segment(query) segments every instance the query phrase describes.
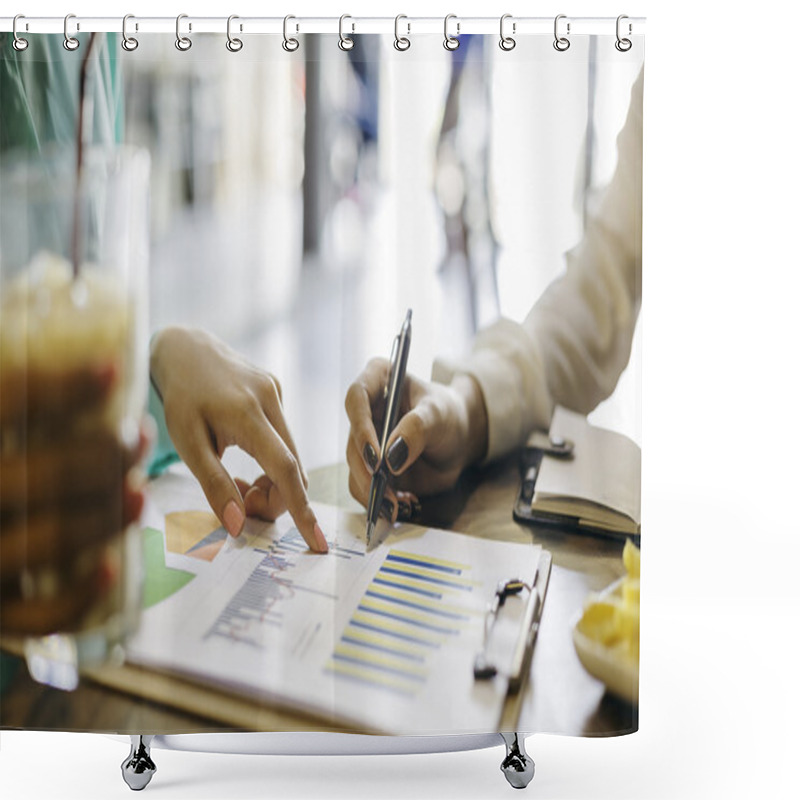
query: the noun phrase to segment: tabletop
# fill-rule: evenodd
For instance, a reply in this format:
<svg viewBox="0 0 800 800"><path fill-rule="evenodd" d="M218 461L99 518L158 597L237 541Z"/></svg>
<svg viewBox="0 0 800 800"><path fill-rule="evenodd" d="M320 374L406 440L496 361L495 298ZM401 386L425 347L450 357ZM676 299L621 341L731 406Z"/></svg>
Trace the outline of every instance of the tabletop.
<svg viewBox="0 0 800 800"><path fill-rule="evenodd" d="M529 678L522 695L508 707L502 726L522 731L580 735L609 735L635 731L638 726L638 709L609 695L602 684L586 672L578 660L572 641L572 626L589 592L603 589L623 574L621 541L522 525L514 522L511 511L518 488L519 472L514 457L466 475L453 491L424 501L421 524L504 541L535 542L552 554L552 569ZM5 662L7 686L0 700L0 728L83 731L177 733L234 730L333 730L279 709L243 700L239 704L224 700L225 714L217 713L216 704L224 701L208 692L205 714L195 714L197 687L133 668L96 670L85 676L77 690L67 693L38 685L31 680L24 665ZM351 509L359 509L347 491L347 465L339 464L311 471L309 493L312 500Z"/></svg>

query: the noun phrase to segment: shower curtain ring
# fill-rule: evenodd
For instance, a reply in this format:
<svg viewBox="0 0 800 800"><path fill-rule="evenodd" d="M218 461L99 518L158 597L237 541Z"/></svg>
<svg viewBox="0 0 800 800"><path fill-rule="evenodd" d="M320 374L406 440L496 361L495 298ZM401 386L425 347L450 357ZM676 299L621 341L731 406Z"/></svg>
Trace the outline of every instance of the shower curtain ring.
<svg viewBox="0 0 800 800"><path fill-rule="evenodd" d="M500 35L499 48L507 52L513 50L517 43L513 37L505 35L505 21L512 18L512 14L504 14L500 20ZM512 22L512 32L516 34L516 24Z"/></svg>
<svg viewBox="0 0 800 800"><path fill-rule="evenodd" d="M136 38L128 36L127 29L127 24L129 19L133 19L135 15L127 14L123 17L122 26L122 37L121 46L126 52L131 52L137 49L139 44L138 40Z"/></svg>
<svg viewBox="0 0 800 800"><path fill-rule="evenodd" d="M282 44L283 49L288 52L295 52L299 47L299 41L295 38L290 38L288 35L288 26L289 20L293 20L297 18L292 15L288 15L284 18L283 29L283 38L284 40Z"/></svg>
<svg viewBox="0 0 800 800"><path fill-rule="evenodd" d="M460 46L460 42L457 37L460 33L460 24L457 20L456 27L456 36L450 36L448 29L450 19L457 19L456 14L449 14L445 17L444 24L444 40L443 45L447 50L452 51L456 50Z"/></svg>
<svg viewBox="0 0 800 800"><path fill-rule="evenodd" d="M14 17L12 26L13 38L13 48L19 52L26 50L29 44L28 40L18 36L17 29L17 23L19 19L25 19L24 15L19 14Z"/></svg>
<svg viewBox="0 0 800 800"><path fill-rule="evenodd" d="M228 17L227 24L227 36L226 47L228 51L233 53L238 52L242 49L243 43L241 39L232 37L231 32L231 24L234 19L239 19L238 15L232 15ZM240 25L240 32L242 29Z"/></svg>
<svg viewBox="0 0 800 800"><path fill-rule="evenodd" d="M341 50L346 52L352 50L355 43L353 39L344 35L343 30L343 24L346 19L353 19L349 14L345 14L340 17L339 24L339 40L338 45ZM351 22L351 32L355 32L355 24Z"/></svg>
<svg viewBox="0 0 800 800"><path fill-rule="evenodd" d="M177 49L184 52L188 50L192 47L192 41L189 37L181 35L180 28L181 19L189 18L187 14L179 14L176 19L176 38L175 45ZM189 25L189 31L191 31L191 22Z"/></svg>
<svg viewBox="0 0 800 800"><path fill-rule="evenodd" d="M408 18L405 14L400 14L395 19L394 31L395 35L394 48L402 52L409 49L411 45L410 39L407 37L410 33L410 23L407 23L407 36L402 38L399 34L399 20Z"/></svg>
<svg viewBox="0 0 800 800"><path fill-rule="evenodd" d="M63 46L66 50L71 51L77 50L80 44L78 39L69 35L68 26L70 19L76 19L76 14L66 14L64 21L64 39Z"/></svg>
<svg viewBox="0 0 800 800"><path fill-rule="evenodd" d="M556 50L563 52L569 49L571 43L570 43L569 39L563 36L559 36L559 20L568 18L564 14L560 14L555 17L554 26L554 34L555 40L553 45ZM566 34L570 35L570 23L566 22Z"/></svg>
<svg viewBox="0 0 800 800"><path fill-rule="evenodd" d="M621 15L617 17L616 26L616 37L615 48L621 52L626 52L630 50L632 46L632 41L628 38L622 38L620 34L621 28L621 21L624 19L628 19L628 15ZM630 22L628 25L628 34L630 35L632 31Z"/></svg>

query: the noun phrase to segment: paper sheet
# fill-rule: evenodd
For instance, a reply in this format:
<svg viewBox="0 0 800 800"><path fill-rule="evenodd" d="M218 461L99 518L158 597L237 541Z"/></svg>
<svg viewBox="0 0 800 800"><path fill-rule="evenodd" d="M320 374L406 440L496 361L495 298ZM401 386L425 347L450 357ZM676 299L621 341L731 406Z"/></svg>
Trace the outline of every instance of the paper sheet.
<svg viewBox="0 0 800 800"><path fill-rule="evenodd" d="M160 581L167 589L153 595L159 599L144 613L141 629L128 647L131 662L181 673L192 678L315 714L323 719L368 732L407 734L484 732L497 729L506 692L506 680L501 676L490 682L475 682L472 672L473 661L482 644L485 612L499 580L517 577L532 580L541 549L533 545L487 541L465 535L407 525L397 527L369 554L364 544L365 516L318 505L314 508L331 547L328 555L313 554L306 546L287 514L273 524L249 520L238 540L203 529L203 497L183 488L171 497L179 509L164 515L164 524L171 518L171 544L180 539L187 552L166 552L164 568L195 576ZM175 525L186 527L187 520L200 530L176 538ZM147 525L158 531L158 517L151 513Z"/></svg>

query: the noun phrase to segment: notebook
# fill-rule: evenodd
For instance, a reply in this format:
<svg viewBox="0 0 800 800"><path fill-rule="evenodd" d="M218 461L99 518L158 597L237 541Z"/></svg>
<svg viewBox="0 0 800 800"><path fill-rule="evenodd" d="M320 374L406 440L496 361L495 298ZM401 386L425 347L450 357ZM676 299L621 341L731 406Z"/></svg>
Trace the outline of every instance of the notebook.
<svg viewBox="0 0 800 800"><path fill-rule="evenodd" d="M526 447L523 462L523 478L515 509L515 517L521 522L553 524L574 529L609 535L638 537L640 533L641 475L641 451L637 444L622 434L591 425L583 415L557 406L552 420L549 436L550 440L563 439L573 443L571 455L551 454L542 444L542 434L533 434Z"/></svg>

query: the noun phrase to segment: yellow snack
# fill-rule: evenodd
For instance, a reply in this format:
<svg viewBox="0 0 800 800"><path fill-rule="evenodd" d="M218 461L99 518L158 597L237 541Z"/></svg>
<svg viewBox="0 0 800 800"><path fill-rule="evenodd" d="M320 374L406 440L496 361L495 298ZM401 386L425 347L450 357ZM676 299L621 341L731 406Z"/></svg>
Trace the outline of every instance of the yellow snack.
<svg viewBox="0 0 800 800"><path fill-rule="evenodd" d="M623 551L623 563L628 574L617 583L612 592L608 590L600 596L594 595L589 598L580 623L581 632L593 640L613 650L615 654L621 658L635 658L638 662L640 618L640 550L628 540Z"/></svg>
<svg viewBox="0 0 800 800"><path fill-rule="evenodd" d="M629 577L638 579L640 576L640 550L629 538L624 545L623 554L623 563Z"/></svg>
<svg viewBox="0 0 800 800"><path fill-rule="evenodd" d="M638 639L639 635L639 622L640 616L638 603L634 604L628 604L623 601L615 604L615 613L614 618L616 635L621 639L631 642Z"/></svg>
<svg viewBox="0 0 800 800"><path fill-rule="evenodd" d="M623 579L622 586L622 596L623 600L626 605L635 605L638 607L640 600L640 579L627 577Z"/></svg>

